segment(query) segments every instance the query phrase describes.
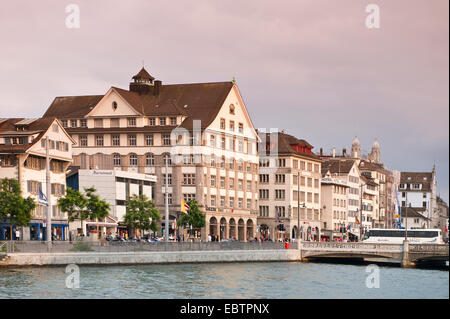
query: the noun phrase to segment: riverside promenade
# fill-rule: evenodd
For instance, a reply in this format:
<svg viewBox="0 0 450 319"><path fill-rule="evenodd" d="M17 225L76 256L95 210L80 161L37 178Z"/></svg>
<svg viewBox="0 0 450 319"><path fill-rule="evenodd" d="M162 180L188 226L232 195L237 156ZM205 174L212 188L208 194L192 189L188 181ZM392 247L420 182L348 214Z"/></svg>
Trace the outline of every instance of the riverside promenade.
<svg viewBox="0 0 450 319"><path fill-rule="evenodd" d="M402 267L414 267L417 263L426 262L434 262L441 263L449 260L449 249L448 244L411 244L407 242L400 244L311 242L291 243L287 246L281 242L216 242L194 243L152 243L138 242L134 243L96 242L92 243L86 242L71 243L67 242L53 242L50 252L45 242L7 242L6 251L0 257L0 266L33 266L77 264L82 265L109 265L142 264L195 263L256 262L311 261L322 259L355 259L366 261L401 264Z"/></svg>

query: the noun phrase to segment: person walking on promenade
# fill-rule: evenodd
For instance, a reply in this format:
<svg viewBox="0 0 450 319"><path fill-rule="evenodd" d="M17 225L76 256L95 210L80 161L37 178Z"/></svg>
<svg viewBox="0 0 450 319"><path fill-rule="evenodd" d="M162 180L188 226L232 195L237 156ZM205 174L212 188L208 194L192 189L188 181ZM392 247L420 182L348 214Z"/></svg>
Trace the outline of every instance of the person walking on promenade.
<svg viewBox="0 0 450 319"><path fill-rule="evenodd" d="M17 228L15 232L16 240L20 240L20 232Z"/></svg>

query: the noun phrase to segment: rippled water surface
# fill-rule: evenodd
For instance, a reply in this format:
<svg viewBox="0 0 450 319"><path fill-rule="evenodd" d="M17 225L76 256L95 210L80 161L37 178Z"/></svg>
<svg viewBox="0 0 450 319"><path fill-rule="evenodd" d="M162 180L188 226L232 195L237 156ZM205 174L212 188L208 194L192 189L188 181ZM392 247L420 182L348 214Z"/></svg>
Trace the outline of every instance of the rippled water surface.
<svg viewBox="0 0 450 319"><path fill-rule="evenodd" d="M243 263L122 266L97 267L87 266L80 266L80 289L67 289L65 267L41 267L6 269L0 269L0 298L176 298L271 298L275 299L304 298L449 298L449 272L444 270L414 269L405 269L393 267L379 267L380 287L370 289L366 287L366 279L370 274L363 265L351 265L316 263L280 262L278 263Z"/></svg>

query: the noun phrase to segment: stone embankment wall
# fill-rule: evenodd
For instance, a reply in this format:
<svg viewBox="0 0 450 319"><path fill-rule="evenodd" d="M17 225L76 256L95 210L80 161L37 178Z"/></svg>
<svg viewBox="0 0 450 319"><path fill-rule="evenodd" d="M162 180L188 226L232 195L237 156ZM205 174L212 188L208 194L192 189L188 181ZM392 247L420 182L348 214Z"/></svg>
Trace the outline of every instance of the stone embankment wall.
<svg viewBox="0 0 450 319"><path fill-rule="evenodd" d="M2 260L0 260L0 266L46 266L76 264L79 265L113 265L136 264L157 264L180 263L198 263L251 262L263 262L300 261L300 251L293 249L287 249L285 250L247 250L215 251L187 251L165 252L102 252L104 253L90 252L56 253L12 253Z"/></svg>

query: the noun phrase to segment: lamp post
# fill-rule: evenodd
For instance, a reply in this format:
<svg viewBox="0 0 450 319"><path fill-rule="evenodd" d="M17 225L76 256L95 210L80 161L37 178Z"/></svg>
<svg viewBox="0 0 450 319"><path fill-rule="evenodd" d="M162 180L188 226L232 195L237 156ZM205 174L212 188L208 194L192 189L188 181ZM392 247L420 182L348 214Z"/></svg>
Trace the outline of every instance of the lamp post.
<svg viewBox="0 0 450 319"><path fill-rule="evenodd" d="M363 205L362 201L363 197L363 186L367 185L362 183L361 182L360 189L360 227L359 225L360 231L360 237L359 239L361 242L362 238L362 226L363 228L362 219L362 213Z"/></svg>
<svg viewBox="0 0 450 319"><path fill-rule="evenodd" d="M297 241L300 241L300 176L301 174L299 170L298 175L298 192L297 201L298 207L297 211L298 215L297 227ZM305 203L303 203L302 208L304 208L306 207Z"/></svg>

